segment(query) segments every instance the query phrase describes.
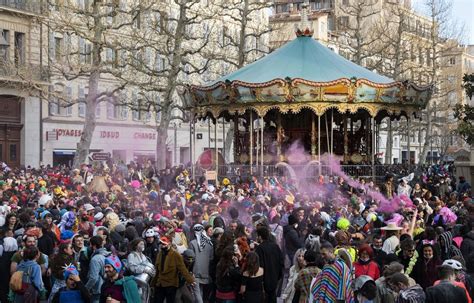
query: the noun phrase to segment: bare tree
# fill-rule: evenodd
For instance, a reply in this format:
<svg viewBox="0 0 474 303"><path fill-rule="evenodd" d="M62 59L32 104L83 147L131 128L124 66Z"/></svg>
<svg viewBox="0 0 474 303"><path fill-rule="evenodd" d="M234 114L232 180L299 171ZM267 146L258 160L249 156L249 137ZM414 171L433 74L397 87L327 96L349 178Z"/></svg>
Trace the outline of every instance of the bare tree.
<svg viewBox="0 0 474 303"><path fill-rule="evenodd" d="M154 114L156 121L157 140L156 151L156 167L161 168L166 167L166 158L168 131L171 122L175 120L189 120L191 117L182 104L180 93L191 82L198 83L196 77L210 70L216 49L211 31L215 24L216 11L211 3L206 7L200 0L174 0L169 3L153 2L140 16L148 26L132 32L128 48L132 51L143 54L135 56L127 63L131 70L131 77L127 79L132 85L141 88L138 102L142 108ZM150 60L149 55L143 53L153 54L154 58Z"/></svg>
<svg viewBox="0 0 474 303"><path fill-rule="evenodd" d="M462 26L459 26L451 14L452 10L452 2L449 0L426 0L425 4L430 22L428 45L430 55L427 59L430 63L424 74L427 78L428 82L435 84L435 90L431 101L427 107L426 111L427 115L426 127L427 135L431 136L435 126L433 122L433 114L442 113L445 118L437 129L444 137L451 134L448 116L454 105L448 97L454 87L447 82L448 80L444 72L449 64L449 57L451 52L458 46L457 41L461 41ZM420 156L420 163L424 163L430 146L430 140L425 140Z"/></svg>
<svg viewBox="0 0 474 303"><path fill-rule="evenodd" d="M273 5L272 1L233 0L220 5L221 17L228 18L233 22L232 27L224 25L223 36L218 45L227 51L217 58L230 67L222 70L224 73L232 70L239 69L261 57L270 51L267 40L268 36L275 28L270 28L269 23L262 23L258 22L262 17ZM235 124L231 122L226 134L224 156L225 159L229 159L232 143L234 139Z"/></svg>
<svg viewBox="0 0 474 303"><path fill-rule="evenodd" d="M118 98L118 93L129 84L124 75L126 71L125 66L118 58L110 61L109 57L115 57L122 47L122 43L126 38L123 33L131 30L135 25L143 5L110 0L112 1L87 1L82 3L74 1L49 1L49 15L41 20L49 30L49 64L52 86L42 93L48 97L48 101L56 103L57 107L66 108L76 104L85 104L85 114L82 135L76 149L73 166L77 167L86 161L96 125L96 108L100 103L106 101L113 102ZM83 83L87 90L82 96L74 97L68 85L72 81L78 81ZM41 91L41 87L36 87Z"/></svg>

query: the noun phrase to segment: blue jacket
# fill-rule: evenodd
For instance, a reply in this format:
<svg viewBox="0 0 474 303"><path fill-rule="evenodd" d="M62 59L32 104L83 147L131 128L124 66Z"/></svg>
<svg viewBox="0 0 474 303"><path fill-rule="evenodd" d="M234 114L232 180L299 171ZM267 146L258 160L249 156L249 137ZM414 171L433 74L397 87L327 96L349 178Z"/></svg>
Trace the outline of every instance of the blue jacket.
<svg viewBox="0 0 474 303"><path fill-rule="evenodd" d="M100 294L101 289L103 282L105 258L111 254L104 248L100 248L93 253L90 263L88 276L88 280L85 286L90 292L92 295L96 295Z"/></svg>
<svg viewBox="0 0 474 303"><path fill-rule="evenodd" d="M23 271L23 276L24 280L22 281L32 283L35 288L39 291L43 290L44 289L44 285L42 279L41 268L36 261L32 260L27 260L29 261L22 261L18 264L17 269L17 271ZM29 271L30 271L30 276L29 281L26 280L26 276Z"/></svg>

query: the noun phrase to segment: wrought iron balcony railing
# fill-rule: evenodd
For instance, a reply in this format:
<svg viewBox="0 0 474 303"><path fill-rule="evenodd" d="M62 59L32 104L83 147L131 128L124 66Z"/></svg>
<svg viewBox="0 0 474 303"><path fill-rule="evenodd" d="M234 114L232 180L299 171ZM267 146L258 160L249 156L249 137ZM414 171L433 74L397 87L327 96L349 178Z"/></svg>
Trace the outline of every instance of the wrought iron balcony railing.
<svg viewBox="0 0 474 303"><path fill-rule="evenodd" d="M0 0L0 8L6 8L13 9L19 11L24 11L30 13L37 14L41 14L46 11L42 9L46 6L44 4L45 0Z"/></svg>
<svg viewBox="0 0 474 303"><path fill-rule="evenodd" d="M47 68L43 66L32 64L16 64L13 62L6 60L0 59L0 79L13 81L26 82L47 82L49 79L49 72Z"/></svg>

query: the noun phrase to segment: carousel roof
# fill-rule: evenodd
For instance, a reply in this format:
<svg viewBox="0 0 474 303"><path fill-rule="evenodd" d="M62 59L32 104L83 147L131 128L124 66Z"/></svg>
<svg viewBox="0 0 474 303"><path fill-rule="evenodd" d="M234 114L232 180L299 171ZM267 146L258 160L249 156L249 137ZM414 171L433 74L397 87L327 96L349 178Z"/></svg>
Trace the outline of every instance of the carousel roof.
<svg viewBox="0 0 474 303"><path fill-rule="evenodd" d="M284 79L288 77L293 79L297 78L315 82L329 82L337 79L346 78L350 78L365 79L374 83L384 84L393 83L394 80L375 73L348 60L334 52L309 36L301 35L292 41L286 44L282 47L258 60L234 72L219 79L213 83L229 81L238 81L248 83L262 83L278 79Z"/></svg>
<svg viewBox="0 0 474 303"><path fill-rule="evenodd" d="M291 112L296 113L305 108L312 110L318 115L322 115L329 109L333 108L342 113L356 113L359 109L366 110L373 118L381 112L385 115L400 115L403 111L407 116L424 108L431 96L431 86L422 87L408 81L396 81L370 71L344 58L313 39L311 30L297 31L297 38L277 50L250 64L205 86L190 85L183 94L185 106L197 116L205 116L210 112L215 118L225 112L242 114L249 110L253 110L260 116L264 116L269 110L276 109L283 113Z"/></svg>

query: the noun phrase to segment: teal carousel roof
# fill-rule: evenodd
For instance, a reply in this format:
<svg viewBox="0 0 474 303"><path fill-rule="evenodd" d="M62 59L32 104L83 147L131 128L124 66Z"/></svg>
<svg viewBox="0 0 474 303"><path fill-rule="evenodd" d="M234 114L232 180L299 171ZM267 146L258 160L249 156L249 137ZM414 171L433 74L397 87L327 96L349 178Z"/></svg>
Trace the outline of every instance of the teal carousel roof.
<svg viewBox="0 0 474 303"><path fill-rule="evenodd" d="M247 110L253 110L263 117L270 109L277 109L283 113L292 112L296 113L305 107L320 115L333 107L342 113L355 113L360 109L367 110L372 117L379 115L399 115L403 113L409 115L424 108L431 96L431 86L420 87L408 81L400 82L375 73L344 58L312 38L312 34L308 29L303 32L297 31L297 38L271 53L254 62L205 86L189 86L184 94L185 105L198 116L206 116L209 112L216 118L224 112L243 114Z"/></svg>
<svg viewBox="0 0 474 303"><path fill-rule="evenodd" d="M236 81L248 83L262 83L271 81L275 79L284 79L288 77L294 79L304 79L308 81L319 82L330 82L336 79L349 78L365 79L374 83L385 84L396 82L393 80L375 73L344 58L320 43L309 36L300 36L275 51L260 59L230 74L223 77L215 82Z"/></svg>

